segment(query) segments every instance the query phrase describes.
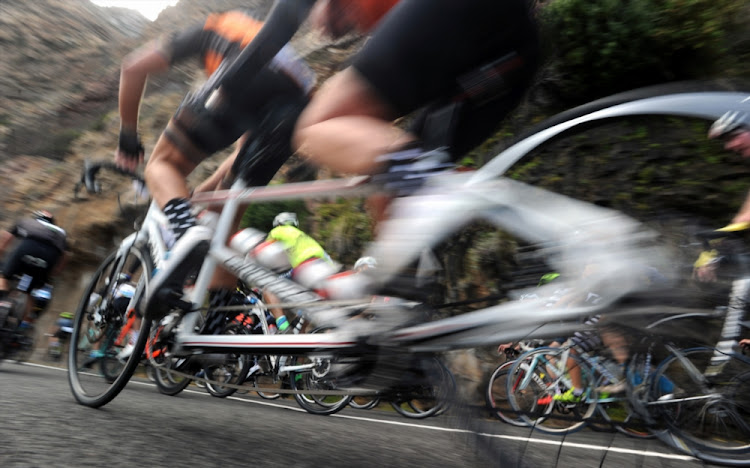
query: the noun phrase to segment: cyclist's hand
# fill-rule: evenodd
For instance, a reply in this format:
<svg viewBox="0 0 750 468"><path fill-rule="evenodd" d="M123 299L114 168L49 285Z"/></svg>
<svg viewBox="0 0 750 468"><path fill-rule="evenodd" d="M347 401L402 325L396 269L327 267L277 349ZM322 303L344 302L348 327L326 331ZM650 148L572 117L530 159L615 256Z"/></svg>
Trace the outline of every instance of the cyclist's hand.
<svg viewBox="0 0 750 468"><path fill-rule="evenodd" d="M737 152L744 157L750 157L750 131L746 130L736 134L729 139L725 145L725 149Z"/></svg>
<svg viewBox="0 0 750 468"><path fill-rule="evenodd" d="M743 354L750 350L750 339L742 339L739 343L740 346L742 350Z"/></svg>
<svg viewBox="0 0 750 468"><path fill-rule="evenodd" d="M714 249L709 251L703 251L694 263L693 276L696 279L701 282L716 282L716 271L718 263L718 252Z"/></svg>
<svg viewBox="0 0 750 468"><path fill-rule="evenodd" d="M120 132L118 147L115 153L115 164L122 169L130 171L135 171L144 158L144 148L136 131L121 129Z"/></svg>
<svg viewBox="0 0 750 468"><path fill-rule="evenodd" d="M505 352L513 346L515 344L512 342L508 343L504 343L499 345L497 349L498 354L501 354Z"/></svg>

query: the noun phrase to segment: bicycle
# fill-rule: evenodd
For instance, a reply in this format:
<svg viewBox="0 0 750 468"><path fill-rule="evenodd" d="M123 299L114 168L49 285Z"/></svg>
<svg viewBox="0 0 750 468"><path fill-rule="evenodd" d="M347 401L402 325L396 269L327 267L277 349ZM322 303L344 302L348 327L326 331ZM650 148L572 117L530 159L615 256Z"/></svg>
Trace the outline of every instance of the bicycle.
<svg viewBox="0 0 750 468"><path fill-rule="evenodd" d="M614 96L562 114L546 123L542 129L519 141L474 173L435 176L417 195L393 203L393 217L382 226L379 238L368 254L379 259L379 268L372 274L372 284L385 285L421 252L471 220L483 219L534 245L561 276L571 278L591 260L603 266L596 279L564 281L558 286L600 291L607 300L599 304L552 311L544 310L539 301L511 301L454 317L420 324L420 304L407 300L372 305L366 297L350 299L345 303L324 300L318 294L293 282L283 280L242 253L227 246L231 221L242 203L312 197L359 196L375 191L363 177L247 189L241 179L228 191L193 195L193 205L224 205L212 235L196 243L195 255L203 258L194 287L162 319L174 339L171 349L175 356L189 356L195 353L235 353L310 356L322 363L348 364L355 370L345 378L324 365L311 370L321 382L352 395L351 385L374 389L395 388L408 371L441 351L512 341L531 336L543 338L572 334L580 318L601 312L618 313L613 307L620 298L647 289L635 276L636 263L668 264L653 232L636 221L618 213L500 177L516 161L544 142L601 120L635 115L654 114L685 116L714 120L739 104L747 95L729 92L685 92L645 97L645 91ZM246 284L261 288L269 287L286 302L299 302L316 325L335 327L330 333L298 335L200 335L194 331L211 274L219 263ZM161 219L158 208L152 205L143 227L121 244L121 252L139 252L145 263L160 263L165 251L157 249L156 220ZM118 395L134 368L129 361L115 383L96 395L86 394L76 382L75 365L70 366L72 391L80 403L99 407ZM344 320L350 313L346 306L361 308L376 317L366 327ZM143 297L150 297L148 274L142 276L130 307L142 306ZM484 421L471 418L467 420L478 434ZM85 306L79 307L77 329L88 312ZM136 351L142 352L146 338L136 344ZM150 321L143 319L145 330Z"/></svg>
<svg viewBox="0 0 750 468"><path fill-rule="evenodd" d="M34 278L25 272L12 278L10 291L7 297L0 301L0 361L13 358L18 361L27 361L32 354L34 346L34 328L18 329L28 305L28 301L32 301L32 315L37 316L43 311L38 304L43 303L48 303L51 298L51 286L48 284L41 288L30 289ZM46 260L28 255L22 257L21 262L36 267L46 265Z"/></svg>
<svg viewBox="0 0 750 468"><path fill-rule="evenodd" d="M647 327L648 334L642 339L641 351L632 357L628 370L630 382L628 397L632 406L663 442L677 449L709 462L730 466L747 466L750 462L750 393L747 386L750 381L750 359L738 351L738 342L743 327L750 328L750 324L743 322L747 306L750 258L745 252L731 254L729 260L734 270L729 276L733 278L728 303L707 314L686 313L656 322ZM723 318L719 335L714 346L708 341L655 333L656 327L675 319L700 319L702 323ZM709 247L708 240L732 234L721 230L708 233L698 233L704 247ZM652 365L654 353L660 350L667 356L656 365Z"/></svg>

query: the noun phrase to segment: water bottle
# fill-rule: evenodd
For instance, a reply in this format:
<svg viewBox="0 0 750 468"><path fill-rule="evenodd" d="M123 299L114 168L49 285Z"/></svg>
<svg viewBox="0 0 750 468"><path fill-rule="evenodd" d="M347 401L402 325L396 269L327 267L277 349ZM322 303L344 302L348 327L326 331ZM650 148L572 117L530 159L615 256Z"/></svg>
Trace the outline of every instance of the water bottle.
<svg viewBox="0 0 750 468"><path fill-rule="evenodd" d="M229 247L242 253L247 253L266 240L267 234L253 228L246 228L234 234L229 241Z"/></svg>

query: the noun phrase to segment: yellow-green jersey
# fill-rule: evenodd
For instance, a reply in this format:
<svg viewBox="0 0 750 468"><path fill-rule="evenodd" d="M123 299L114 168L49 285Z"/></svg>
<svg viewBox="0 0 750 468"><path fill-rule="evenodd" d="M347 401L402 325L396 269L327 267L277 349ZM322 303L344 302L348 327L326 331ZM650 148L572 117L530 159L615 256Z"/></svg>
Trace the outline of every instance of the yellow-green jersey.
<svg viewBox="0 0 750 468"><path fill-rule="evenodd" d="M271 230L268 235L267 240L274 240L282 243L286 249L292 268L296 268L298 265L311 258L319 258L326 259L327 255L324 249L313 239L305 233L294 226L288 225L280 225Z"/></svg>

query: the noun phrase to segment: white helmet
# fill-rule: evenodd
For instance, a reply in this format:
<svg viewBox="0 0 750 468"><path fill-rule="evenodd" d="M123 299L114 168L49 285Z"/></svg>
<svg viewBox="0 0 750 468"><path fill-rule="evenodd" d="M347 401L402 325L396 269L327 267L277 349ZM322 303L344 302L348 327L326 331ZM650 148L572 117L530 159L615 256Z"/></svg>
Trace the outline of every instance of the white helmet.
<svg viewBox="0 0 750 468"><path fill-rule="evenodd" d="M282 212L275 217L273 221L273 228L281 225L291 225L295 227L299 226L297 215L292 212Z"/></svg>
<svg viewBox="0 0 750 468"><path fill-rule="evenodd" d="M367 268L377 268L377 260L373 257L369 256L365 256L358 259L355 263L353 269L356 271Z"/></svg>

